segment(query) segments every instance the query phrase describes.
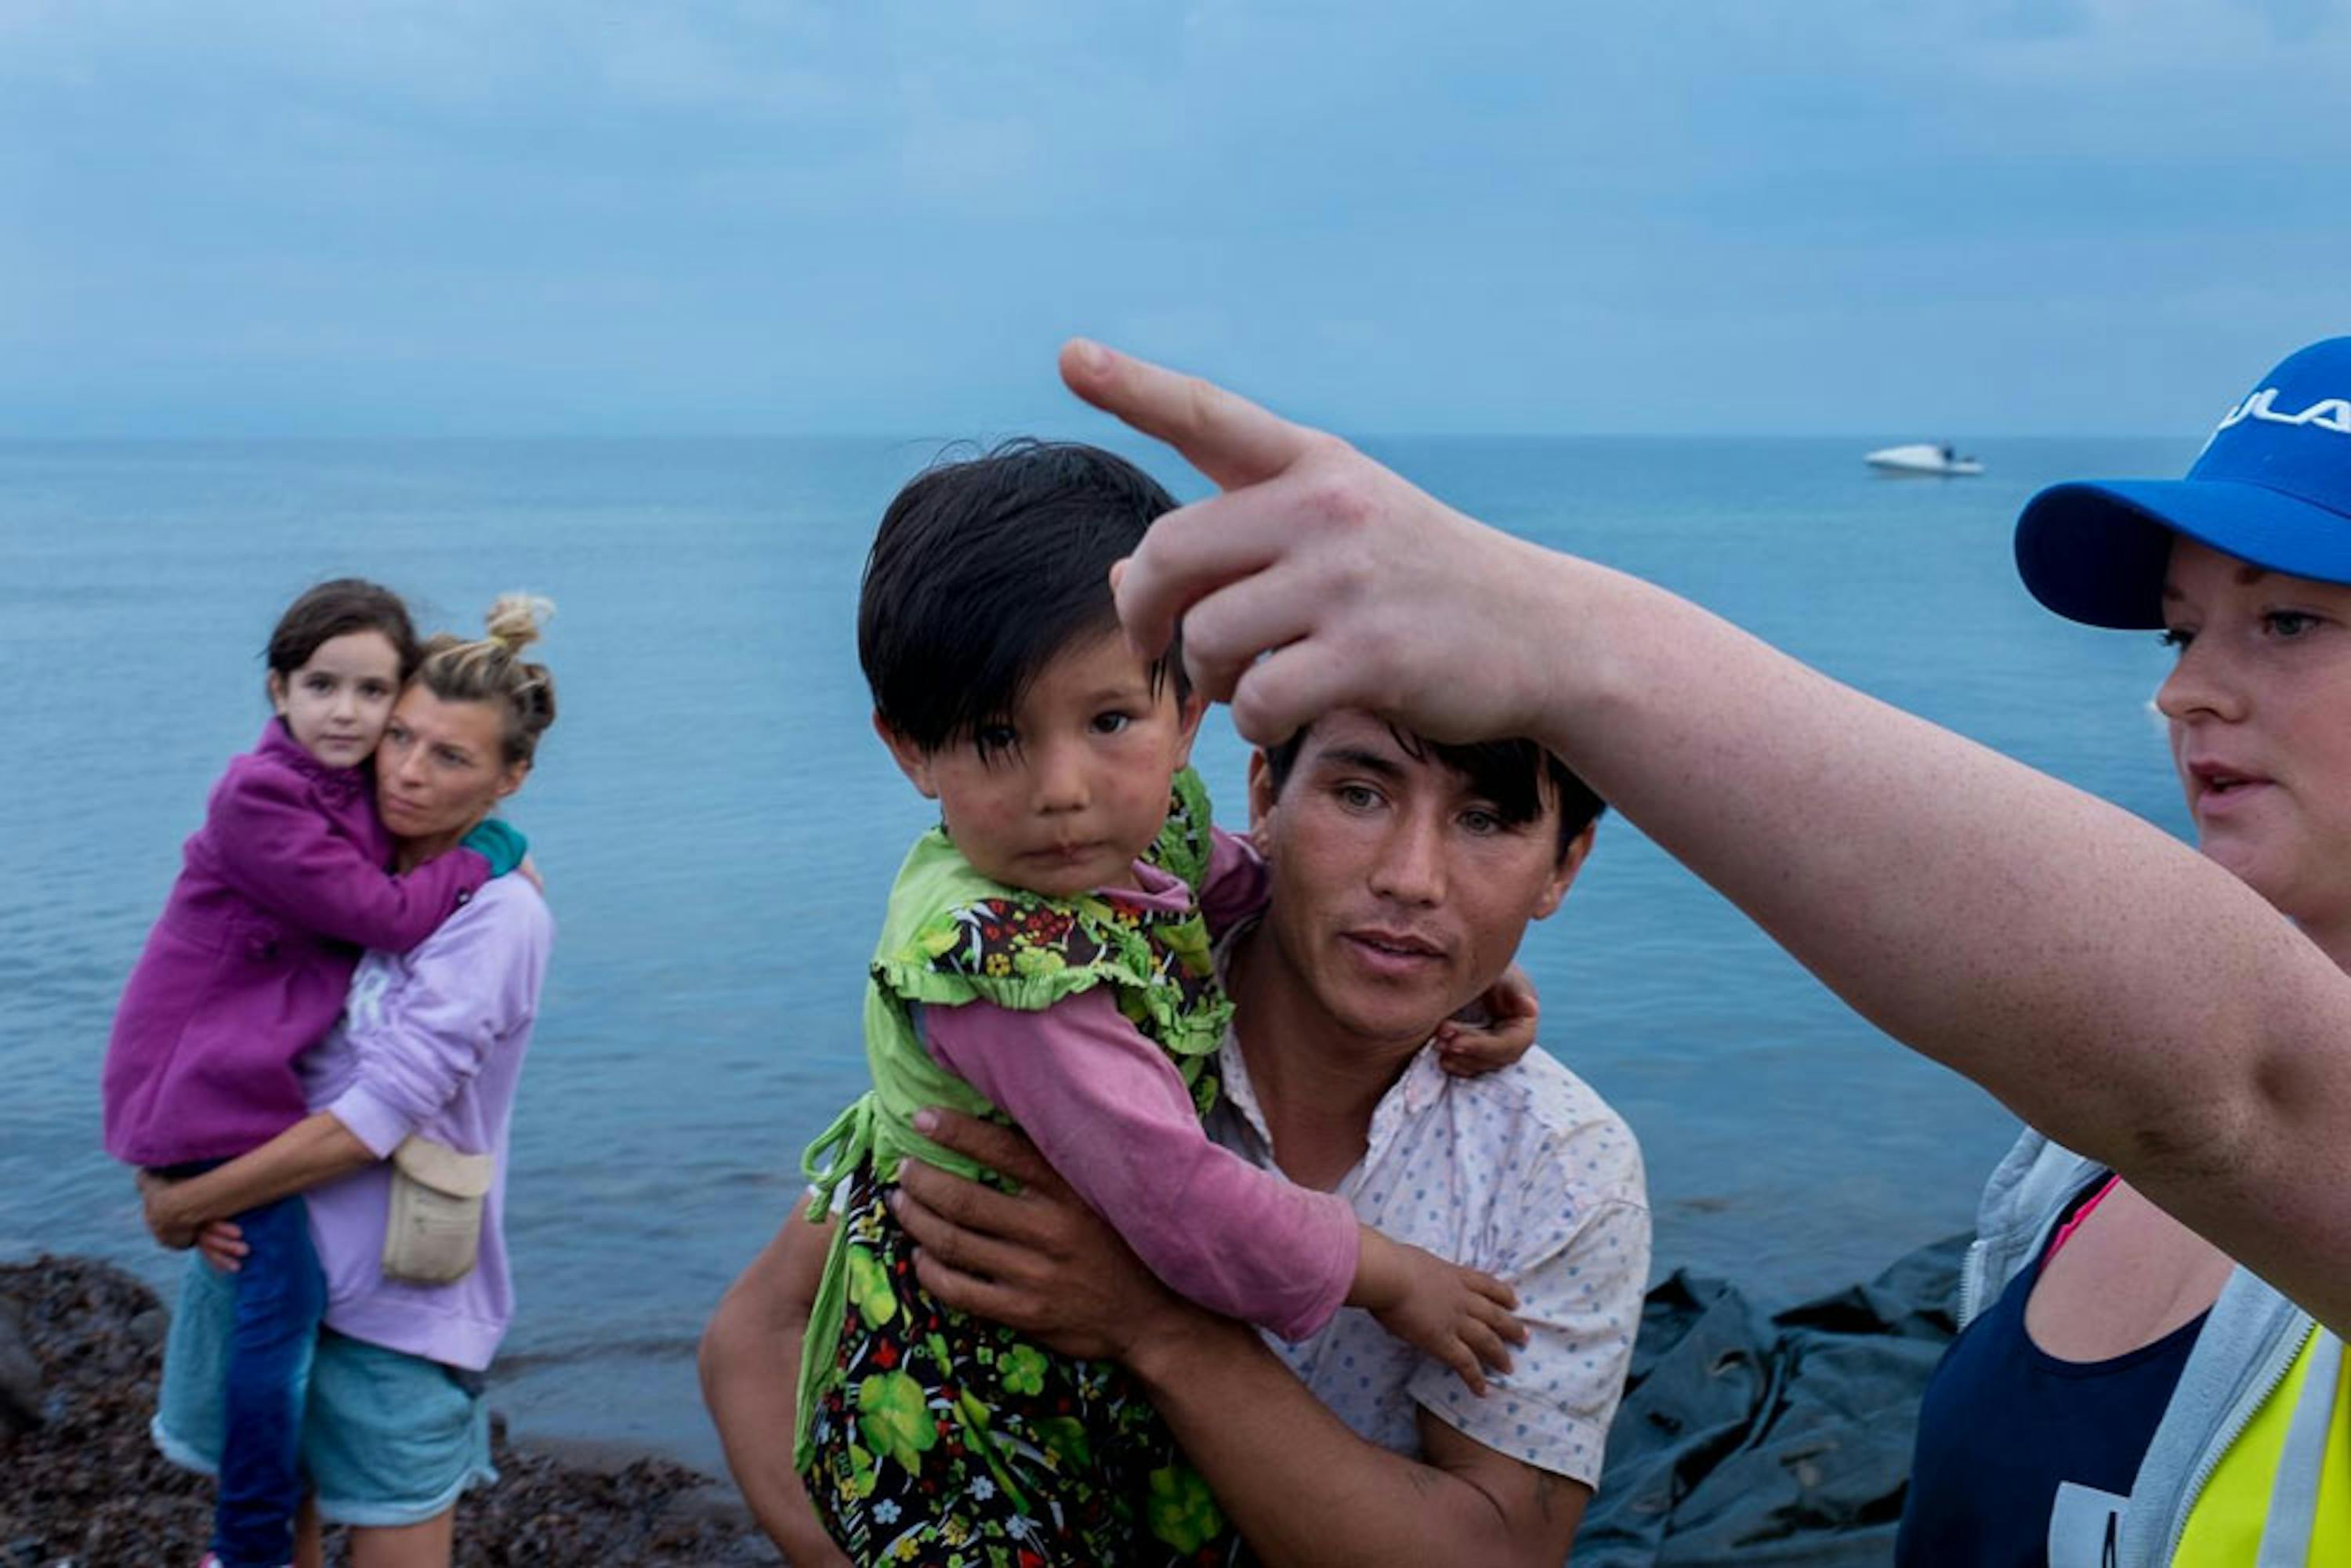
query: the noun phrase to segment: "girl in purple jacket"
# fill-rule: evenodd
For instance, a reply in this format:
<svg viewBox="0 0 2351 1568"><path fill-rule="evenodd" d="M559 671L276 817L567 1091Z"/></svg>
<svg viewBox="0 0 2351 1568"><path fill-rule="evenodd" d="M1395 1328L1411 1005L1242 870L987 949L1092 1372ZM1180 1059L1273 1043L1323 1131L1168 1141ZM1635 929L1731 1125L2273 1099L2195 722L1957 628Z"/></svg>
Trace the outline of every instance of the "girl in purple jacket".
<svg viewBox="0 0 2351 1568"><path fill-rule="evenodd" d="M118 1158L168 1178L191 1176L256 1147L300 1121L308 1109L293 1062L336 1023L361 948L405 952L489 881L522 860L522 836L501 821L486 821L456 850L399 877L387 871L392 842L377 813L367 764L420 649L402 600L376 584L344 578L310 588L283 613L268 643L266 690L276 714L252 752L235 758L210 795L204 823L185 843L183 867L126 988L112 1029L102 1079L106 1148ZM303 1378L325 1296L301 1198L295 1196L235 1216L250 1251L236 1279L235 1328L225 1389L227 1420L209 1565L274 1568L290 1562Z"/></svg>

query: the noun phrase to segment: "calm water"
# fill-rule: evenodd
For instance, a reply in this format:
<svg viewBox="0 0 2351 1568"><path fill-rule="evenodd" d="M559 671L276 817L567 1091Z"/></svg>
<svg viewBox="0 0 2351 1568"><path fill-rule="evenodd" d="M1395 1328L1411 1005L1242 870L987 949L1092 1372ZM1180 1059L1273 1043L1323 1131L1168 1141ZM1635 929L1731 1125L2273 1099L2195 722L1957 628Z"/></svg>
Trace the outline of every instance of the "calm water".
<svg viewBox="0 0 2351 1568"><path fill-rule="evenodd" d="M0 445L0 1037L13 1092L0 1115L0 1258L54 1249L102 1253L162 1283L175 1265L146 1243L125 1176L99 1152L96 1072L115 998L221 766L263 723L257 648L280 605L314 579L359 572L403 589L427 625L471 630L496 591L528 586L559 604L545 653L561 681L562 716L511 815L531 834L560 924L555 961L517 1122L509 1206L522 1310L497 1377L519 1430L653 1443L712 1463L716 1453L693 1391L692 1344L710 1304L791 1203L799 1148L860 1085L859 977L889 877L926 813L871 737L852 643L855 579L878 511L928 443ZM2179 473L2190 443L1988 443L1988 479L1876 481L1856 458L1882 440L1742 442L1579 439L1372 443L1380 455L1473 514L1658 579L1838 675L2179 829L2150 695L2165 660L2151 638L2086 632L2041 613L2013 582L2006 540L2018 505L2043 481L2091 474ZM1522 955L1546 998L1546 1041L1626 1113L1646 1146L1661 1261L1724 1272L1782 1298L1841 1284L1970 1219L1976 1186L2013 1128L1974 1088L1889 1046L1625 823L1612 822L1574 894ZM1216 716L1200 761L1223 800L1238 801L1243 753Z"/></svg>

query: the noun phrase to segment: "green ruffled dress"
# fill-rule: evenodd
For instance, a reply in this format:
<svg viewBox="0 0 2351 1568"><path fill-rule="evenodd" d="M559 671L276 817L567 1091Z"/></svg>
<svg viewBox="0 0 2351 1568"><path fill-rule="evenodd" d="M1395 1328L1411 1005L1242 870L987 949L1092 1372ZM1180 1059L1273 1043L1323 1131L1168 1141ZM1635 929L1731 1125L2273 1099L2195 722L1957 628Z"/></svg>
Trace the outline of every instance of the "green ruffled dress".
<svg viewBox="0 0 2351 1568"><path fill-rule="evenodd" d="M1177 775L1167 824L1148 858L1193 887L1194 902L1177 915L1105 892L1061 900L1002 885L977 873L939 829L916 841L895 881L868 985L863 1026L872 1084L807 1151L812 1218L823 1221L838 1187L846 1190L802 1348L796 1464L828 1529L856 1562L1028 1568L1042 1563L1224 1563L1238 1550L1209 1491L1182 1457L1154 1409L1116 1365L1062 1358L1008 1329L938 1304L914 1276L910 1244L884 1202L907 1155L999 1186L995 1175L920 1136L911 1124L916 1111L939 1105L1004 1122L1007 1117L925 1051L909 1009L977 1002L1036 1012L1098 986L1113 987L1120 1010L1178 1067L1204 1115L1216 1098L1215 1058L1232 1010L1214 977L1209 940L1196 901L1210 853L1208 799L1195 773Z"/></svg>

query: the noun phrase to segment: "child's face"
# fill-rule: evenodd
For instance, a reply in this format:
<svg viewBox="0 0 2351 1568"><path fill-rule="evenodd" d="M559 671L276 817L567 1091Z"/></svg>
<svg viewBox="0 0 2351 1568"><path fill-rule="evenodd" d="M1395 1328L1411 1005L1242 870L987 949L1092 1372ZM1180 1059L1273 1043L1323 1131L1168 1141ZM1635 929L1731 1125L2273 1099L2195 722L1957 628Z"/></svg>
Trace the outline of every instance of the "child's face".
<svg viewBox="0 0 2351 1568"><path fill-rule="evenodd" d="M273 671L266 681L273 705L297 743L320 763L332 767L350 767L365 759L376 747L401 687L399 653L388 637L371 629L340 635L320 644L307 663L287 676Z"/></svg>
<svg viewBox="0 0 2351 1568"><path fill-rule="evenodd" d="M1130 881L1130 863L1152 843L1164 825L1173 774L1186 763L1203 705L1196 699L1179 707L1167 679L1154 692L1147 664L1114 630L1064 649L1044 666L1023 696L1010 722L931 753L916 749L877 722L877 728L909 779L925 796L938 800L949 836L974 867L997 883L1061 897Z"/></svg>

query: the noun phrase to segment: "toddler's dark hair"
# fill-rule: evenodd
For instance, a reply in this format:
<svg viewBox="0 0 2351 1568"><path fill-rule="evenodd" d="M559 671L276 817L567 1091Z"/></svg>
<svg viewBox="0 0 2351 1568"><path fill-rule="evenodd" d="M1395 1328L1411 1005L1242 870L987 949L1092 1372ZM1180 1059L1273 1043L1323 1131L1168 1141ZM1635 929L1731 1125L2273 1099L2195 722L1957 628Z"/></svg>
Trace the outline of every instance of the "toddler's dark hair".
<svg viewBox="0 0 2351 1568"><path fill-rule="evenodd" d="M267 669L282 677L289 677L306 664L324 643L343 635L370 630L382 633L398 653L401 676L404 682L414 671L422 654L418 639L405 603L392 591L363 579L345 578L319 582L298 597L282 614L265 649Z"/></svg>
<svg viewBox="0 0 2351 1568"><path fill-rule="evenodd" d="M983 727L1006 723L1038 672L1063 648L1092 634L1114 632L1117 624L1108 578L1110 566L1137 548L1153 520L1176 505L1167 491L1130 462L1094 446L1022 439L1005 443L980 457L936 465L904 486L884 513L864 571L858 622L859 653L876 713L884 724L923 751L940 751ZM1174 670L1179 701L1186 694L1179 654L1174 650L1152 669L1154 688Z"/></svg>

